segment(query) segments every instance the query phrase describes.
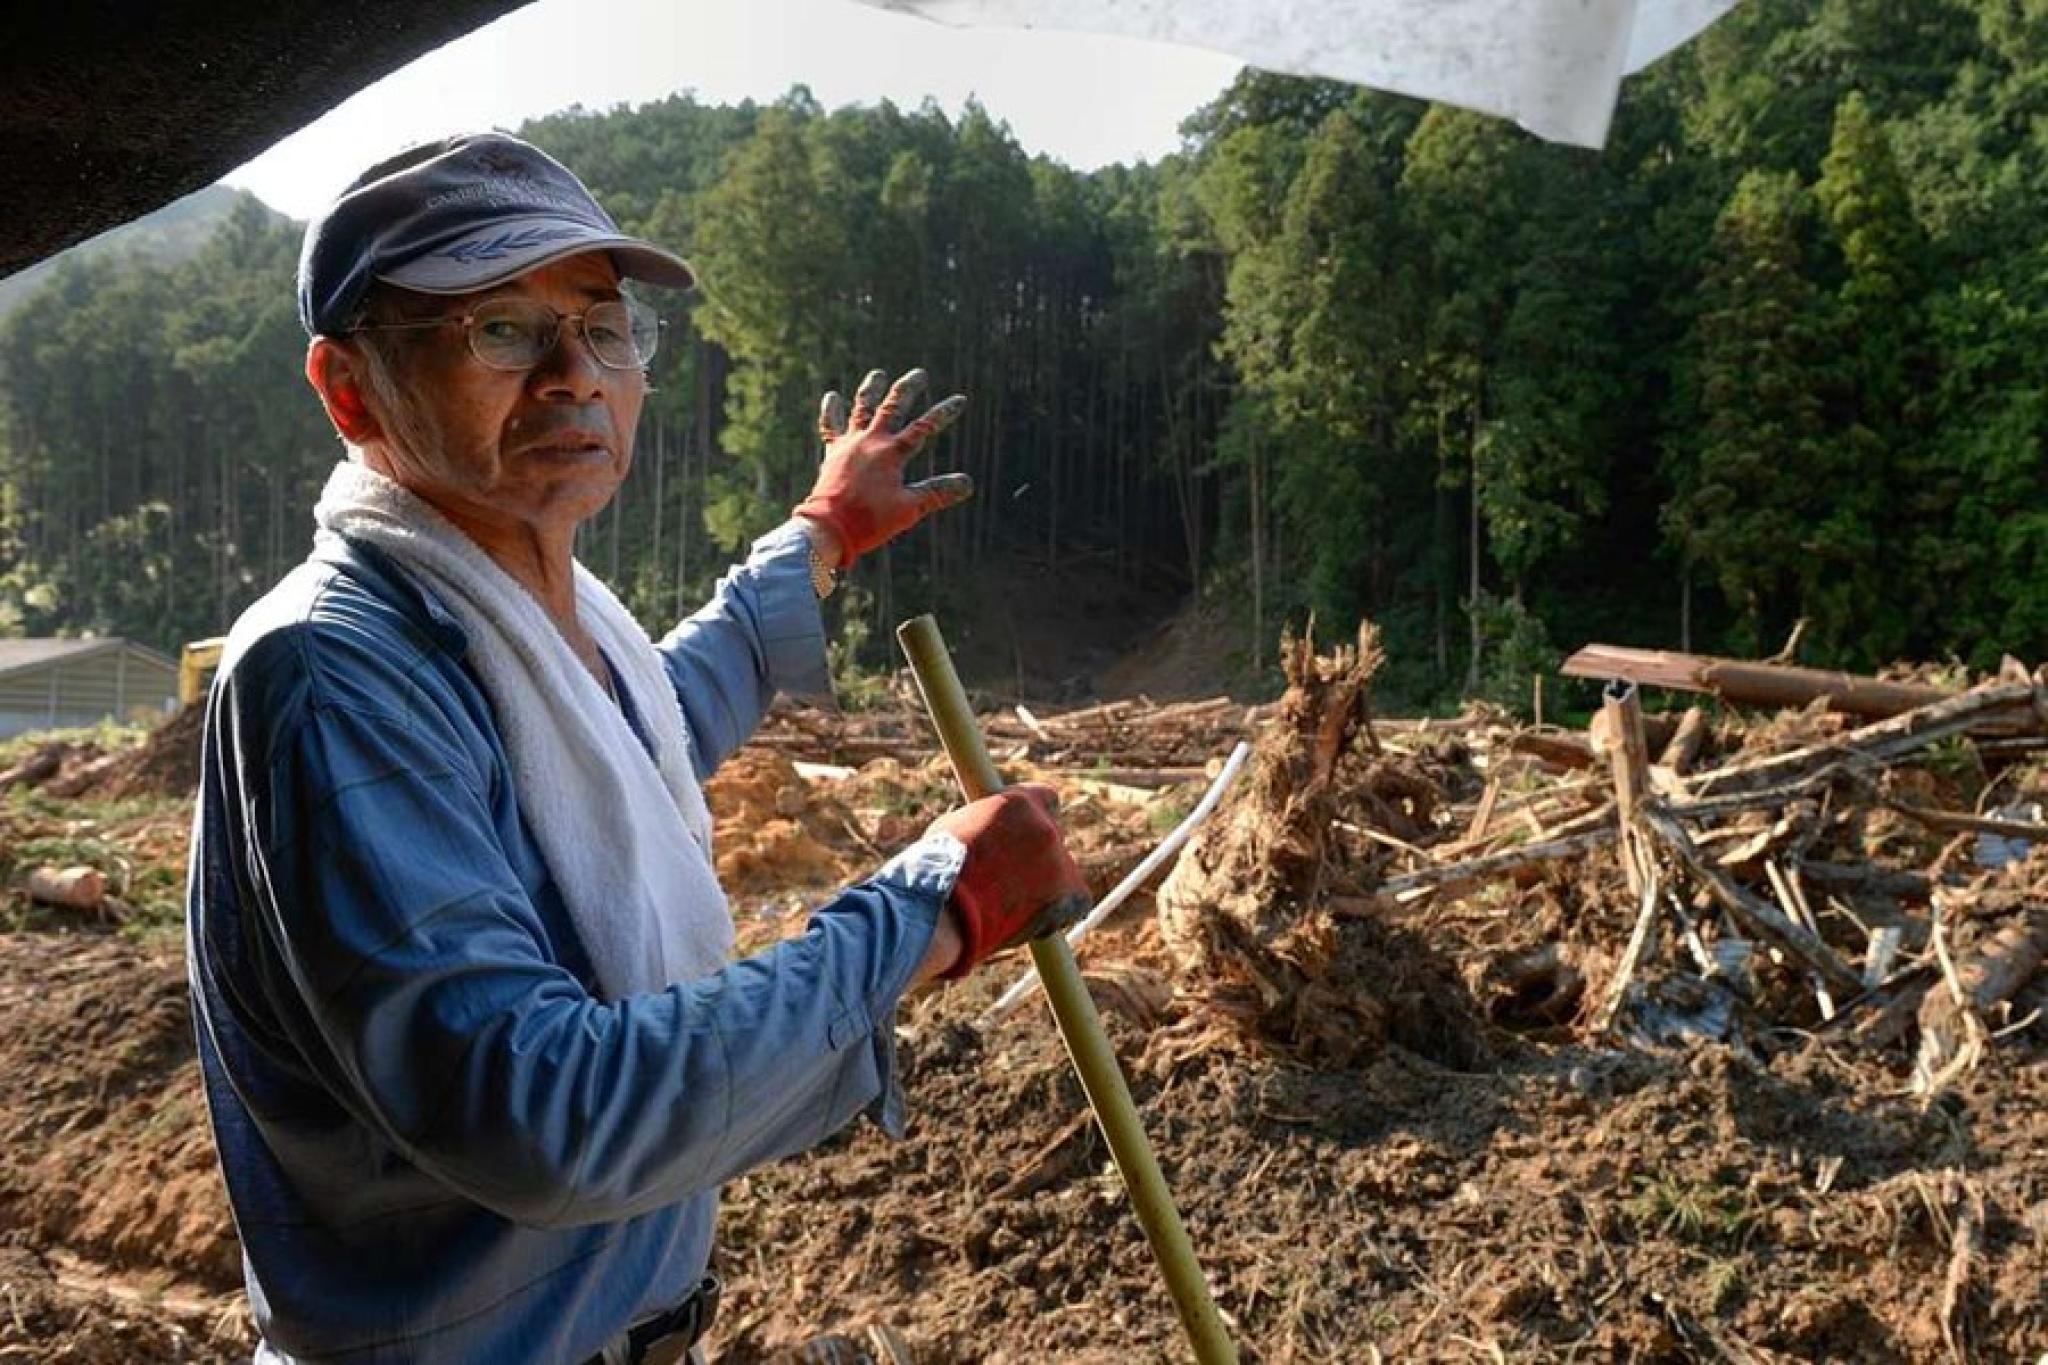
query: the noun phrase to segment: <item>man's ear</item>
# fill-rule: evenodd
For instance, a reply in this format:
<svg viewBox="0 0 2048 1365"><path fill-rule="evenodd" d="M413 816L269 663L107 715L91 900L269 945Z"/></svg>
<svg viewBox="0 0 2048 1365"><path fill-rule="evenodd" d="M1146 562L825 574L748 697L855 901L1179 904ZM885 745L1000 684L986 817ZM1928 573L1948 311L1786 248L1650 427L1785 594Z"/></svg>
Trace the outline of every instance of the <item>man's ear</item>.
<svg viewBox="0 0 2048 1365"><path fill-rule="evenodd" d="M361 357L346 345L325 336L313 338L308 350L305 371L308 381L318 394L335 429L350 446L363 447L382 441L382 427L367 401L367 389Z"/></svg>

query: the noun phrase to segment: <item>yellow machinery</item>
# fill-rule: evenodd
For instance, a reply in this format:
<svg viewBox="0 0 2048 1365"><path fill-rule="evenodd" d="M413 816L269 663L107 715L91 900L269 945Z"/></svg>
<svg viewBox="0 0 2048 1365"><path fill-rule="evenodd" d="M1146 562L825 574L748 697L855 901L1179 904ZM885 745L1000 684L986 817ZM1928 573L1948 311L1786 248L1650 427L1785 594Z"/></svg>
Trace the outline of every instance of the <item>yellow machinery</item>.
<svg viewBox="0 0 2048 1365"><path fill-rule="evenodd" d="M188 642L182 650L179 667L179 700L182 708L203 702L220 661L226 637L222 636Z"/></svg>

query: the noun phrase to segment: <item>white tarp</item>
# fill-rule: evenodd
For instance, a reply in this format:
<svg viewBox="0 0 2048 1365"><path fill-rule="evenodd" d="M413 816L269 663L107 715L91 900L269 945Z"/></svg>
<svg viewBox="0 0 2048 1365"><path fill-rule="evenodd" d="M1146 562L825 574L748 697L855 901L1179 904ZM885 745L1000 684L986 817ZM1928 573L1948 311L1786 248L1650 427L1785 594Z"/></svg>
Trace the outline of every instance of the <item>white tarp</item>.
<svg viewBox="0 0 2048 1365"><path fill-rule="evenodd" d="M861 0L944 23L1085 31L1182 44L1220 51L1268 71L1333 78L1507 117L1547 139L1592 147L1603 145L1622 79L1684 42L1733 7L1737 0Z"/></svg>

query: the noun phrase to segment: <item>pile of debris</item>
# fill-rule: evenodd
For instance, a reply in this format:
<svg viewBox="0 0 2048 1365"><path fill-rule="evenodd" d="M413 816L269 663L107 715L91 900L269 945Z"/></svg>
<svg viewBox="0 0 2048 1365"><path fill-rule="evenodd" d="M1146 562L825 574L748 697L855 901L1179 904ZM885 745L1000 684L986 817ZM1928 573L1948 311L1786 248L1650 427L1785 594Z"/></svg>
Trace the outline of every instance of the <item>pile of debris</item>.
<svg viewBox="0 0 2048 1365"><path fill-rule="evenodd" d="M1703 1036L1753 1048L1778 1035L1841 1037L1874 1047L1914 1043L1913 1089L1929 1096L1978 1063L1997 1039L2040 1023L2040 1004L2016 1005L2048 954L2048 772L2048 685L2017 667L1958 693L1750 663L1739 667L1806 705L1757 723L1692 708L1677 716L1645 716L1631 675L1711 691L1719 662L1593 648L1580 657L1617 676L1587 733L1521 728L1477 712L1448 731L1375 724L1367 703L1379 654L1368 626L1356 646L1319 658L1305 640L1286 646L1287 693L1258 743L1249 780L1189 848L1159 894L1161 928L1183 989L1266 1040L1338 1063L1375 1048L1421 999L1435 1004L1393 1034L1412 1050L1445 1058L1484 1049L1484 1035L1439 992L1348 944L1347 923L1470 943L1473 918L1499 921L1503 951L1467 959L1466 993L1492 1024L1517 1032L1660 1045ZM1467 933L1432 935L1447 918L1467 922Z"/></svg>
<svg viewBox="0 0 2048 1365"><path fill-rule="evenodd" d="M51 738L0 772L0 792L13 789L35 790L54 799L116 799L147 796L186 796L198 785L204 707L187 706L146 734L140 742L107 748L90 739Z"/></svg>
<svg viewBox="0 0 2048 1365"><path fill-rule="evenodd" d="M1388 1041L1451 1065L1479 1064L1507 1037L1656 1047L1707 1037L1747 1050L1814 1036L1914 1050L1913 1086L1938 1092L2003 1037L2038 1028L2048 980L2035 983L2048 943L2048 783L2048 686L2018 667L1961 688L1760 663L1588 646L1565 669L1612 685L1587 729L1525 725L1482 705L1450 720L1373 717L1370 685L1382 656L1369 624L1354 644L1320 656L1306 638L1285 644L1286 695L1253 707L1223 697L1158 706L1140 697L1051 714L1021 705L983 712L981 724L1005 770L1140 813L1184 810L1237 738L1257 738L1250 771L1157 891L1158 938L1180 999L1314 1065L1350 1066ZM841 870L914 837L912 823L946 800L944 769L901 762L932 745L928 724L906 691L895 704L841 716L777 706L755 741L836 806L826 822L852 836ZM1147 821L1123 820L1095 840L1098 883L1132 867ZM1744 713L1722 704L1646 714L1636 683L1777 709Z"/></svg>

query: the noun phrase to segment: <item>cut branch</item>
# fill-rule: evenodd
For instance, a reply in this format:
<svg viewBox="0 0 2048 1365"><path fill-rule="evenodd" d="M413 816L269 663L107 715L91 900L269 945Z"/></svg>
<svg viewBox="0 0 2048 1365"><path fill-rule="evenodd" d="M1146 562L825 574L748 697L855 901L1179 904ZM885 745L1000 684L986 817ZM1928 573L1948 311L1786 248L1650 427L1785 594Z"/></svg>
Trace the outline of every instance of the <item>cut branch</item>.
<svg viewBox="0 0 2048 1365"><path fill-rule="evenodd" d="M1643 806L1638 817L1713 894L1718 902L1753 936L1764 939L1802 961L1831 986L1850 996L1861 991L1860 977L1823 940L1787 918L1776 907L1742 887L1706 860L1679 822L1653 802Z"/></svg>
<svg viewBox="0 0 2048 1365"><path fill-rule="evenodd" d="M1429 887L1441 887L1489 877L1524 866L1570 856L1605 845L1616 837L1616 827L1610 826L1464 861L1426 869L1387 879L1376 890L1383 896Z"/></svg>
<svg viewBox="0 0 2048 1365"><path fill-rule="evenodd" d="M1808 769L1840 760L1881 766L1951 735L1963 733L1992 720L2034 719L2037 697L2032 684L1995 684L1960 694L1858 729L1835 741L1725 766L1696 778L1695 788L1746 789L1804 775Z"/></svg>
<svg viewBox="0 0 2048 1365"><path fill-rule="evenodd" d="M1916 1084L1925 1093L1932 1093L1970 1064L1981 1047L1982 1024L1975 1017L2017 994L2040 967L2048 948L2048 909L2033 909L2004 926L1959 964L1944 961L1944 968L1953 967L1948 989L1930 991L1919 1009L1920 1047L1915 1067ZM1937 912L1935 943L1945 956L1946 950L1940 931L1943 916Z"/></svg>
<svg viewBox="0 0 2048 1365"><path fill-rule="evenodd" d="M1707 732L1706 714L1700 707L1688 707L1683 714L1676 730L1660 754L1659 765L1675 775L1685 776L1697 758Z"/></svg>

